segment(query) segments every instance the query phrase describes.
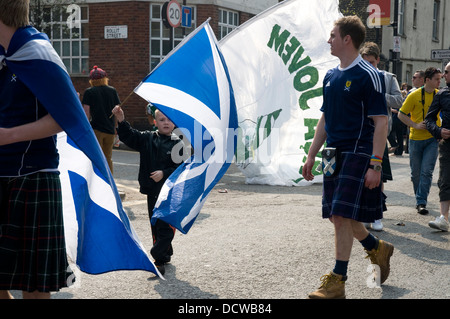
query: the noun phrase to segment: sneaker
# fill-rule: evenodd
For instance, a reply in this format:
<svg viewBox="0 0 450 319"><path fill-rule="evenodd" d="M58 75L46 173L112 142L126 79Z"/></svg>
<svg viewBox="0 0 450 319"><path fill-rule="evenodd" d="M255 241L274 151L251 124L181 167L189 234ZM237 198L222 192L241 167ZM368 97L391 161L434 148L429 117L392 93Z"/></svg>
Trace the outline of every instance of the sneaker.
<svg viewBox="0 0 450 319"><path fill-rule="evenodd" d="M372 264L375 264L379 266L380 272L382 274L375 274L375 276L380 276L380 284L383 284L389 276L390 268L390 259L393 253L394 249L393 245L383 240L379 240L378 248L370 251L366 250L367 256L366 258L370 258Z"/></svg>
<svg viewBox="0 0 450 319"><path fill-rule="evenodd" d="M449 230L449 223L445 218L443 215L441 215L434 220L435 221L430 221L428 224L430 227L436 229L446 232Z"/></svg>
<svg viewBox="0 0 450 319"><path fill-rule="evenodd" d="M390 147L388 150L388 153L394 153L395 151L398 147L398 146L394 147Z"/></svg>
<svg viewBox="0 0 450 319"><path fill-rule="evenodd" d="M420 204L416 206L417 212L422 215L426 215L430 212L426 209L426 206L422 204Z"/></svg>
<svg viewBox="0 0 450 319"><path fill-rule="evenodd" d="M371 228L376 231L382 231L383 229L383 225L381 221L382 220L375 220L375 222L371 224Z"/></svg>
<svg viewBox="0 0 450 319"><path fill-rule="evenodd" d="M347 278L346 276L339 275L332 272L330 274L322 276L320 279L322 283L318 290L313 292L308 295L308 299L346 299L345 292L345 282Z"/></svg>

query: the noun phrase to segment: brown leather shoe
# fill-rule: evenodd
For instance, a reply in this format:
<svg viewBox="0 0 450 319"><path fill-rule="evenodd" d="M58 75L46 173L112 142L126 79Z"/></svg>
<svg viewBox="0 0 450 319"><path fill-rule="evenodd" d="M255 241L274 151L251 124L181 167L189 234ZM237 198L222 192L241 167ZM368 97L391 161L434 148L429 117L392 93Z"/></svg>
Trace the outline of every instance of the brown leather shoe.
<svg viewBox="0 0 450 319"><path fill-rule="evenodd" d="M346 299L345 292L345 283L346 277L331 272L330 274L322 276L320 279L323 282L319 289L313 292L308 295L308 299Z"/></svg>
<svg viewBox="0 0 450 319"><path fill-rule="evenodd" d="M379 244L377 250L374 249L370 251L365 250L368 255L365 257L370 259L372 264L378 265L380 274L375 270L375 278L380 277L380 283L383 284L389 276L390 270L390 259L393 253L394 249L393 245L383 240L379 240Z"/></svg>

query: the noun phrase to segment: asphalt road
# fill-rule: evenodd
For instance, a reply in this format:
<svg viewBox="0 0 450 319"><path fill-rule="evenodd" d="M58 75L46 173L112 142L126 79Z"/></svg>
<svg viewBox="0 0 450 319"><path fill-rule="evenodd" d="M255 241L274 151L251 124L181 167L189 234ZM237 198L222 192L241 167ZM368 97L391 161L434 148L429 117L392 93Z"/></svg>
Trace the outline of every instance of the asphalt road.
<svg viewBox="0 0 450 319"><path fill-rule="evenodd" d="M334 235L331 222L321 219L321 184L304 187L281 187L262 185L247 185L243 175L233 163L227 173L212 191L198 218L187 236L177 232L173 243L174 255L170 264L166 266L165 280L161 280L150 273L142 271L120 271L97 275L89 275L77 272L77 285L53 294L53 299L290 299L305 299L308 293L318 288L321 276L330 272L334 264ZM436 185L438 166L435 171L428 207L431 213L426 217L416 213L412 186L409 176L409 157L390 157L394 178L385 185L388 209L383 220L385 227L382 232L374 232L379 238L394 243L395 249L391 262L391 275L381 287L370 286L371 267L361 245L355 240L353 247L346 286L347 299L450 299L450 233L440 232L429 228L427 223L439 215L438 189ZM139 161L138 153L124 150L114 150L113 154L115 179L119 189L125 192L124 206L134 227L145 247L149 249L152 243L145 197L138 192L137 176Z"/></svg>

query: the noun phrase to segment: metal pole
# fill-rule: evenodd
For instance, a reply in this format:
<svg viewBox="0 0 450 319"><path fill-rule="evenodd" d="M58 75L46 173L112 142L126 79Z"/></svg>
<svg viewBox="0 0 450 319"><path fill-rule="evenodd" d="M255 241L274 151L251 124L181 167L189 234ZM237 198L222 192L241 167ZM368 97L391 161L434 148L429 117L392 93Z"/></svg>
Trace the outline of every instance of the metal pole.
<svg viewBox="0 0 450 319"><path fill-rule="evenodd" d="M186 33L186 28L182 27L182 33L183 39L185 37ZM186 0L183 0L183 6L186 6ZM180 13L183 14L183 12Z"/></svg>
<svg viewBox="0 0 450 319"><path fill-rule="evenodd" d="M393 37L399 36L398 35L398 22L399 4L399 0L394 0L394 20L392 25L393 29ZM394 52L393 50L392 55L393 69L393 73L397 76L397 80L401 78L399 72L398 64L399 60L399 52Z"/></svg>

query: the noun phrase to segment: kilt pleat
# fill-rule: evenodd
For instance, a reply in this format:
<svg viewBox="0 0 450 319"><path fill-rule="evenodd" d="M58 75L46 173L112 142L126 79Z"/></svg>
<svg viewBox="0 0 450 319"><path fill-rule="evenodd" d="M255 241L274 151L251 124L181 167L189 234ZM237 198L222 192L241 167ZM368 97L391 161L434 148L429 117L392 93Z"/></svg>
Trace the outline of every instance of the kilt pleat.
<svg viewBox="0 0 450 319"><path fill-rule="evenodd" d="M370 156L363 154L359 154L343 152L340 155L339 168L336 176L328 177L324 177L323 185L322 214L322 218L330 218L333 214L361 222L367 222L369 223L382 218L385 207L385 198L381 189L381 184L372 190L364 186L364 178L367 171L370 160Z"/></svg>
<svg viewBox="0 0 450 319"><path fill-rule="evenodd" d="M0 241L0 289L47 292L52 291L57 291L61 288L67 287L67 279L72 273L68 264L65 245L62 204L61 188L58 174L42 172L15 178L2 178L1 182Z"/></svg>

